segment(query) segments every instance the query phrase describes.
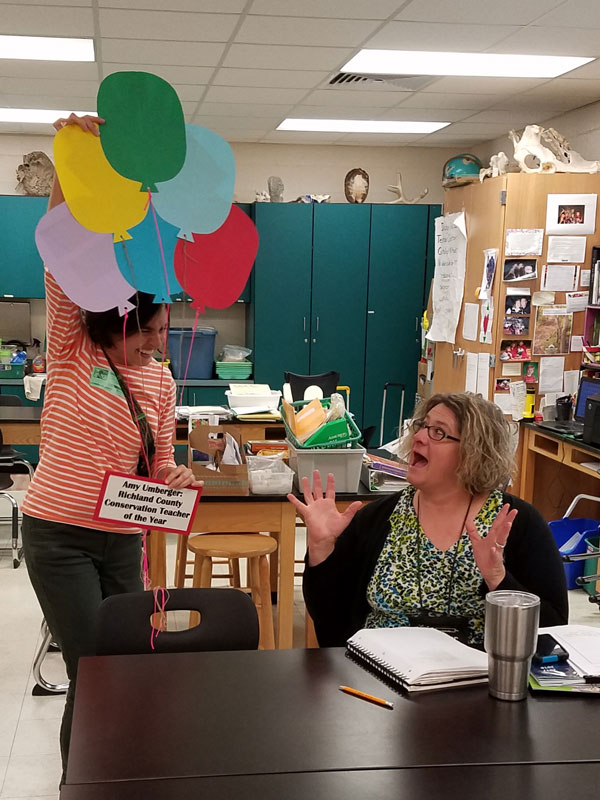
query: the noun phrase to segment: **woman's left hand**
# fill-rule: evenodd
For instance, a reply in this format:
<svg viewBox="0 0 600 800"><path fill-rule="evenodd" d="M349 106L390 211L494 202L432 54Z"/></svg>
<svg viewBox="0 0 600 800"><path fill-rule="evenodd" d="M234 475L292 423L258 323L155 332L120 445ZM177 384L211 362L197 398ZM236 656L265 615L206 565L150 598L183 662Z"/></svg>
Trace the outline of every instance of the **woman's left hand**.
<svg viewBox="0 0 600 800"><path fill-rule="evenodd" d="M497 515L487 535L482 538L477 531L473 519L466 521L466 527L471 543L476 564L489 590L494 591L502 581L506 574L503 557L503 551L510 533L513 521L518 513L517 509L510 510L509 504L505 504Z"/></svg>
<svg viewBox="0 0 600 800"><path fill-rule="evenodd" d="M175 467L170 467L163 471L159 478L165 482L171 489L192 488L200 488L204 485L203 481L196 480L191 469L182 464Z"/></svg>

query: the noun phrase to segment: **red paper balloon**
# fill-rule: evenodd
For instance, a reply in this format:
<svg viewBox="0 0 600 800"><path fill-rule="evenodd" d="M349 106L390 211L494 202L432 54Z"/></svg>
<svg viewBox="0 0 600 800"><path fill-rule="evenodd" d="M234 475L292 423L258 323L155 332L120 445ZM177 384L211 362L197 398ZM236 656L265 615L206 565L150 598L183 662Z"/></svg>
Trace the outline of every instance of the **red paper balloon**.
<svg viewBox="0 0 600 800"><path fill-rule="evenodd" d="M200 234L194 233L192 242L179 239L175 249L174 260L175 273L181 286L193 299L191 306L202 313L207 306L214 309L222 309L230 306L239 298L245 286L254 262L258 248L258 233L255 226L248 216L236 206L232 206L227 218L221 227L209 234Z"/></svg>

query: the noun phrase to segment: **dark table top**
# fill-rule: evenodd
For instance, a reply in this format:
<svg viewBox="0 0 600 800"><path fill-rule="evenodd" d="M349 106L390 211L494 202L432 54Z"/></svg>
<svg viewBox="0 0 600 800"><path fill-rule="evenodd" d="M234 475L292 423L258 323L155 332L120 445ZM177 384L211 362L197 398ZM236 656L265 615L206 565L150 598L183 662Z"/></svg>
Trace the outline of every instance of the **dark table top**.
<svg viewBox="0 0 600 800"><path fill-rule="evenodd" d="M43 408L40 407L30 406L0 406L0 424L3 422L39 422Z"/></svg>
<svg viewBox="0 0 600 800"><path fill-rule="evenodd" d="M286 499L286 495L254 495L252 494L243 496L237 495L219 496L202 494L201 503L210 502L281 502ZM336 492L336 499L340 501L352 501L357 500L370 501L389 496L389 493L377 492L371 492L360 482L357 493L348 493ZM294 482L293 493L303 500L303 496Z"/></svg>
<svg viewBox="0 0 600 800"><path fill-rule="evenodd" d="M571 797L591 798L597 795L600 784L600 763L580 763L576 764L450 767L385 770L365 770L255 775L209 778L189 778L64 786L60 796L61 800L199 800L230 800L237 797L252 800L364 800L371 797L380 800L429 800L443 798L448 800L567 800Z"/></svg>
<svg viewBox="0 0 600 800"><path fill-rule="evenodd" d="M485 685L414 695L398 695L345 656L343 648L330 649L169 654L85 658L80 660L67 779L68 784L156 778L199 777L273 773L463 765L556 763L600 760L597 732L599 707L595 697L531 697L526 701L512 703L491 699ZM395 701L393 712L338 691L341 683Z"/></svg>

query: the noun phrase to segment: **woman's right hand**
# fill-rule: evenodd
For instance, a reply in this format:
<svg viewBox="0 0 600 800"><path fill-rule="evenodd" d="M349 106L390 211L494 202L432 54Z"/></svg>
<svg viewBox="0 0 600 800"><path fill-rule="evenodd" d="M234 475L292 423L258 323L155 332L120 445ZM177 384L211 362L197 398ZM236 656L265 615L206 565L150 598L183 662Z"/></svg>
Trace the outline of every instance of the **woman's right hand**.
<svg viewBox="0 0 600 800"><path fill-rule="evenodd" d="M97 136L99 136L99 132L98 125L105 123L104 119L96 116L90 115L79 116L73 113L71 113L68 118L60 118L53 123L53 127L58 131L67 125L78 125L83 131L92 133Z"/></svg>
<svg viewBox="0 0 600 800"><path fill-rule="evenodd" d="M287 495L288 499L296 509L306 524L308 545L308 560L309 566L316 566L326 559L333 551L337 539L349 524L362 505L360 501L353 502L343 513L338 512L335 502L335 487L334 476L329 472L327 479L327 484L325 494L323 491L320 472L316 469L313 473L313 491L311 492L309 479L305 477L301 480L305 503L303 503L291 493Z"/></svg>

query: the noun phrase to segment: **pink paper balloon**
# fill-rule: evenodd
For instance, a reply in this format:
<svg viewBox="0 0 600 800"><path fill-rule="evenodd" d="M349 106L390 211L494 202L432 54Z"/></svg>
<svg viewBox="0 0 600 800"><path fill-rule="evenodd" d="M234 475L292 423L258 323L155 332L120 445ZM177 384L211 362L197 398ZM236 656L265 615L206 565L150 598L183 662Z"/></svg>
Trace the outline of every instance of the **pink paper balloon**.
<svg viewBox="0 0 600 800"><path fill-rule="evenodd" d="M135 307L127 300L137 291L122 276L116 261L112 234L92 232L80 225L70 212L66 203L62 203L49 211L40 219L35 232L36 245L46 267L69 298L84 310L100 312L117 306L121 315Z"/></svg>
<svg viewBox="0 0 600 800"><path fill-rule="evenodd" d="M253 223L247 215L236 206L232 206L227 218L221 227L209 234L193 234L193 241L186 241L179 239L175 249L174 261L175 273L180 284L193 299L191 306L203 313L206 306L215 309L222 309L230 306L239 298L245 286L254 262L258 248L258 233Z"/></svg>

